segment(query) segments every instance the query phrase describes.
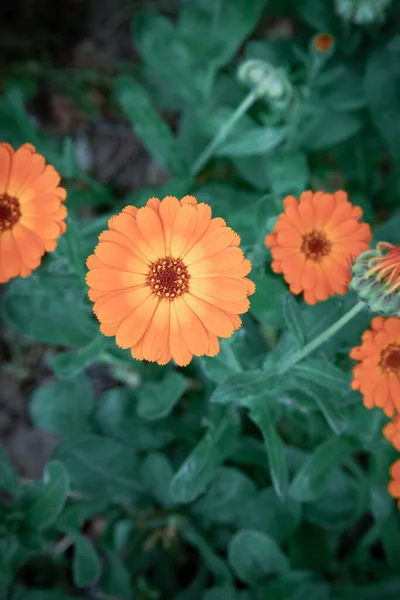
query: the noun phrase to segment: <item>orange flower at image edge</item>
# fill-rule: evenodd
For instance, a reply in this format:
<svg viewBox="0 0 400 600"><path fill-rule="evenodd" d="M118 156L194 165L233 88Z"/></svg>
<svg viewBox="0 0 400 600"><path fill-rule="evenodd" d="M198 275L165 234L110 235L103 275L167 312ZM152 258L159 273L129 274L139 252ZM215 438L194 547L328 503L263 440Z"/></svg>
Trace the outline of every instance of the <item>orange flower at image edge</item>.
<svg viewBox="0 0 400 600"><path fill-rule="evenodd" d="M363 395L363 401L366 408L380 407L389 418L400 411L400 319L392 317L386 319L379 316L372 319L372 329L364 332L361 345L353 349L350 353L350 357L360 362L354 368L353 372L354 376L352 383L352 388L360 391ZM394 422L394 429L385 430L385 434L394 437L397 422Z"/></svg>
<svg viewBox="0 0 400 600"><path fill-rule="evenodd" d="M94 311L101 324L100 328L103 334L116 337L116 344L125 349L130 348L133 358L166 364L172 359L180 366L188 365L193 355L215 356L219 351L218 337L228 338L241 326L240 314L247 312L249 308L248 296L256 291L253 282L246 278L252 266L239 248L240 238L221 218L211 218L211 208L205 203L198 204L194 197L186 196L180 200L170 195L161 201L156 198L150 199L145 207L139 209L129 206L109 220L109 229L101 233L95 253L87 259L88 273L89 297L94 303Z"/></svg>
<svg viewBox="0 0 400 600"><path fill-rule="evenodd" d="M286 197L284 201L284 211L279 216L273 232L265 237L266 246L270 248L273 259L271 267L275 273L282 273L294 294L304 293L304 301L311 305L324 300L335 294L345 294L348 290L348 285L351 280L350 263L359 254L368 249L372 234L368 224L358 222L362 215L362 209L348 202L347 195L343 190L330 195L321 191L316 192L306 191L301 194L299 201L293 196Z"/></svg>
<svg viewBox="0 0 400 600"><path fill-rule="evenodd" d="M34 269L38 267L45 252L54 250L57 244L56 240L66 229L65 220L68 211L62 203L66 197L66 190L58 186L61 178L52 166L46 165L44 157L37 153L31 144L25 144L15 151L8 143L0 143L0 283L4 283L17 276L28 277Z"/></svg>
<svg viewBox="0 0 400 600"><path fill-rule="evenodd" d="M392 497L397 499L398 503L398 507L400 508L400 458L391 466L390 470L390 474L392 479L388 486L388 490Z"/></svg>

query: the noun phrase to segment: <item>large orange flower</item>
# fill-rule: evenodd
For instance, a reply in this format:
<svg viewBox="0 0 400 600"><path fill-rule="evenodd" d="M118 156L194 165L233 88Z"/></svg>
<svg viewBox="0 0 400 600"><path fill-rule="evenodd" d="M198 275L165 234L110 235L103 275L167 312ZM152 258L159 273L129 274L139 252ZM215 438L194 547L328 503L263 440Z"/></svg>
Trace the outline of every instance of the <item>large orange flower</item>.
<svg viewBox="0 0 400 600"><path fill-rule="evenodd" d="M396 412L400 412L400 319L393 317L386 319L380 316L372 319L372 329L365 331L362 337L362 344L351 351L350 357L360 362L354 367L353 374L352 388L360 391L363 395L363 402L368 409L376 406L382 408L387 416L392 417Z"/></svg>
<svg viewBox="0 0 400 600"><path fill-rule="evenodd" d="M152 197L144 208L127 207L118 215L109 219L109 229L101 233L95 253L87 259L88 273L89 297L94 303L94 311L101 324L100 328L103 334L116 337L116 343L122 348L130 348L134 359L154 361L164 365L172 359L179 365L187 365L193 356L215 356L219 350L218 337L228 338L241 326L240 314L247 312L249 307L248 296L255 291L254 283L245 277L251 271L251 264L239 249L240 237L220 218L211 218L211 208L206 204L198 204L194 197L186 196L180 200L171 196L161 200Z"/></svg>
<svg viewBox="0 0 400 600"><path fill-rule="evenodd" d="M372 236L369 225L358 222L362 215L362 209L349 203L345 191L339 191L333 194L328 194L321 191L315 193L307 191L301 194L299 202L294 196L288 196L284 201L284 212L280 214L273 232L265 237L265 243L271 250L273 261L271 266L275 273L283 273L285 280L289 283L291 291L295 294L304 293L304 300L310 305L336 294L346 294L351 277L350 263L360 253L368 249Z"/></svg>
<svg viewBox="0 0 400 600"><path fill-rule="evenodd" d="M400 508L400 458L390 467L390 474L392 479L388 486L388 490L390 494L391 494L393 498L397 499L398 503L398 507Z"/></svg>
<svg viewBox="0 0 400 600"><path fill-rule="evenodd" d="M68 211L62 203L66 197L66 190L58 186L61 178L52 166L46 165L44 157L37 153L31 144L25 144L15 151L8 143L0 143L0 283L4 283L17 276L26 277L39 265L45 252L55 250L57 243L57 239L66 229L65 220Z"/></svg>

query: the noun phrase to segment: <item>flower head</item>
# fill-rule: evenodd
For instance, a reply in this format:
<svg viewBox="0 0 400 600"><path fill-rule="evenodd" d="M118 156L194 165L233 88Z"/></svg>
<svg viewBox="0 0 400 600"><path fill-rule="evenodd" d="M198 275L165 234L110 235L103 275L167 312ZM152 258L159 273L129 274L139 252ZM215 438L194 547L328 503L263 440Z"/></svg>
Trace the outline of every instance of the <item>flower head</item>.
<svg viewBox="0 0 400 600"><path fill-rule="evenodd" d="M388 486L388 490L393 498L397 499L398 503L398 507L400 508L400 458L394 463L393 463L390 469L390 474L392 479Z"/></svg>
<svg viewBox="0 0 400 600"><path fill-rule="evenodd" d="M351 351L350 357L360 362L354 367L353 374L352 388L360 391L363 395L363 403L368 409L376 406L382 408L387 416L392 417L395 412L400 412L400 318L384 318L379 316L372 319L372 329L365 331L362 337L362 344Z"/></svg>
<svg viewBox="0 0 400 600"><path fill-rule="evenodd" d="M15 151L8 143L0 143L0 283L4 283L17 276L26 277L39 266L45 252L55 250L57 243L57 239L66 229L65 220L68 212L62 203L66 197L66 190L58 186L61 178L52 166L46 165L44 157L37 153L31 144L24 144Z"/></svg>
<svg viewBox="0 0 400 600"><path fill-rule="evenodd" d="M249 308L248 296L256 291L253 282L246 278L252 266L239 248L240 238L221 218L211 218L211 208L204 203L198 204L194 197L186 196L180 200L170 195L162 200L152 198L140 209L130 206L109 220L109 229L101 233L95 253L87 259L88 273L89 297L94 303L94 311L101 324L100 329L103 334L116 337L116 343L123 348L130 348L133 358L165 364L172 359L179 365L187 365L193 356L215 356L219 351L218 337L228 338L241 326L240 314L247 312Z"/></svg>
<svg viewBox="0 0 400 600"><path fill-rule="evenodd" d="M328 52L332 47L334 43L334 39L333 36L327 33L320 33L314 37L313 44L315 50L319 52L324 54Z"/></svg>
<svg viewBox="0 0 400 600"><path fill-rule="evenodd" d="M350 204L344 191L328 194L321 191L315 193L307 191L301 194L299 202L294 196L287 196L284 201L284 212L280 214L273 232L265 237L265 243L271 250L273 261L271 266L274 272L283 274L294 294L304 293L304 300L310 305L336 294L346 294L351 277L350 263L359 253L368 249L372 235L368 224L358 222L362 215L361 208Z"/></svg>
<svg viewBox="0 0 400 600"><path fill-rule="evenodd" d="M383 429L383 433L387 440L390 441L394 448L400 451L400 415L396 415L391 422L388 423Z"/></svg>

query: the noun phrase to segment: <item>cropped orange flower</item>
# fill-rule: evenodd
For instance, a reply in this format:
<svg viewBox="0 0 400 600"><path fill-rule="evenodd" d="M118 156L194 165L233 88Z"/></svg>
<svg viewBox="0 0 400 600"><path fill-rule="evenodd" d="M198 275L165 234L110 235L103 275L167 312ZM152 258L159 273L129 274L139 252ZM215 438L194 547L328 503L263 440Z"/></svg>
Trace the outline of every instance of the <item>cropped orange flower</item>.
<svg viewBox="0 0 400 600"><path fill-rule="evenodd" d="M398 507L400 508L400 459L393 463L390 469L390 474L392 479L388 486L388 490L393 498L397 499L398 503Z"/></svg>
<svg viewBox="0 0 400 600"><path fill-rule="evenodd" d="M180 366L188 365L193 355L215 356L219 351L218 337L227 338L242 325L239 315L249 310L248 296L256 291L253 282L245 277L251 271L251 264L239 249L240 237L220 218L211 218L211 208L205 203L198 204L194 197L186 196L180 200L170 195L161 201L156 198L150 199L145 207L139 209L129 206L109 220L109 229L101 233L95 253L87 259L88 273L89 297L94 303L94 311L101 324L100 329L107 336L115 336L117 345L130 350L134 359L154 361L164 365L172 359Z"/></svg>
<svg viewBox="0 0 400 600"><path fill-rule="evenodd" d="M316 35L314 39L314 47L318 52L325 53L329 51L333 45L334 41L334 40L333 36L327 33L321 33L317 35Z"/></svg>
<svg viewBox="0 0 400 600"><path fill-rule="evenodd" d="M383 282L384 282L386 289L386 294L391 293L399 290L400 286L400 246L395 246L387 242L379 242L377 245L377 251L382 254L370 259L369 263L371 267L366 274L367 277L373 275Z"/></svg>
<svg viewBox="0 0 400 600"><path fill-rule="evenodd" d="M348 290L348 285L351 279L350 263L359 253L368 249L372 234L368 224L358 222L362 215L362 209L349 203L345 191L339 191L333 194L328 194L321 191L316 192L306 191L301 194L299 202L294 196L287 196L284 201L284 212L280 214L273 232L265 237L265 243L271 250L273 261L271 266L274 272L283 274L294 294L304 293L304 300L310 305L336 294L345 294Z"/></svg>
<svg viewBox="0 0 400 600"><path fill-rule="evenodd" d="M386 415L390 417L400 412L400 319L392 317L386 319L380 316L372 319L372 329L365 331L362 337L362 344L351 351L350 357L360 362L354 368L353 372L354 376L351 387L362 392L364 405L368 408L376 406L382 408Z"/></svg>
<svg viewBox="0 0 400 600"><path fill-rule="evenodd" d="M64 188L58 187L61 178L52 166L46 165L44 157L37 153L31 144L25 144L15 151L8 143L0 143L0 283L4 283L17 276L28 277L34 269L38 267L45 252L55 250L57 243L57 239L66 229L65 220L67 212L63 202L67 196Z"/></svg>
<svg viewBox="0 0 400 600"><path fill-rule="evenodd" d="M400 451L400 415L396 415L391 422L386 425L383 429L383 433L387 440L390 441L394 448Z"/></svg>

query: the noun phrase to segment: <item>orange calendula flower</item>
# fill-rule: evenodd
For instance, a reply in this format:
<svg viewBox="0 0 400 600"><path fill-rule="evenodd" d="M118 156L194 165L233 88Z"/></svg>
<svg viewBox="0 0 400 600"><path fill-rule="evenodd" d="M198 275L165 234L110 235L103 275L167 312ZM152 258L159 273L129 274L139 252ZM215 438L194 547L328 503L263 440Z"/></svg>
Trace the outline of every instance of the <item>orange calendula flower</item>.
<svg viewBox="0 0 400 600"><path fill-rule="evenodd" d="M26 277L39 266L45 252L55 250L57 243L57 239L66 229L65 221L67 211L63 203L66 197L66 190L59 186L60 176L52 166L46 165L44 157L37 153L31 144L25 144L15 151L8 143L0 143L0 283L4 283L17 276Z"/></svg>
<svg viewBox="0 0 400 600"><path fill-rule="evenodd" d="M386 293L391 293L400 290L400 247L391 244L387 242L379 242L376 249L379 255L370 259L369 263L371 268L367 271L366 276L368 277L374 275L386 285Z"/></svg>
<svg viewBox="0 0 400 600"><path fill-rule="evenodd" d="M139 209L129 206L109 220L109 229L101 233L95 253L87 259L88 273L89 297L94 303L94 311L101 324L100 328L103 334L116 337L117 345L125 349L130 348L133 358L166 364L172 359L180 366L188 365L193 355L215 356L219 351L218 337L227 338L242 325L239 315L249 310L248 296L256 291L253 282L246 278L252 266L239 247L240 237L220 218L212 218L210 205L199 203L193 196L186 196L180 200L170 195L161 201L156 198L150 199L145 207Z"/></svg>
<svg viewBox="0 0 400 600"><path fill-rule="evenodd" d="M397 499L398 503L398 507L400 508L400 459L393 463L390 469L390 474L392 479L388 486L388 490L393 498Z"/></svg>
<svg viewBox="0 0 400 600"><path fill-rule="evenodd" d="M394 448L400 451L400 415L396 415L391 422L386 425L383 429L383 433L387 440L390 441Z"/></svg>
<svg viewBox="0 0 400 600"><path fill-rule="evenodd" d="M284 201L284 212L280 214L273 232L265 237L266 246L270 248L273 259L271 267L275 273L283 273L285 280L289 283L291 291L295 294L304 293L304 300L310 305L336 294L345 294L348 290L348 285L351 279L350 263L359 253L368 249L372 234L368 224L358 222L362 215L362 209L348 202L346 192L341 191L331 194L321 192L306 191L301 194L299 202L294 196L287 196Z"/></svg>
<svg viewBox="0 0 400 600"><path fill-rule="evenodd" d="M329 51L332 47L334 42L334 40L333 36L327 33L321 33L317 35L316 35L314 39L314 47L318 52L325 53Z"/></svg>
<svg viewBox="0 0 400 600"><path fill-rule="evenodd" d="M400 319L394 317L386 318L379 316L372 320L372 329L364 332L361 345L353 349L349 356L360 363L354 367L353 374L352 388L360 391L363 395L363 401L366 408L380 407L391 418L396 412L400 412Z"/></svg>

